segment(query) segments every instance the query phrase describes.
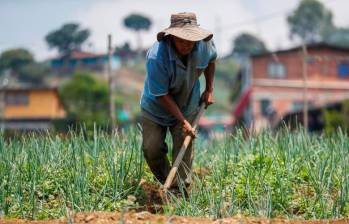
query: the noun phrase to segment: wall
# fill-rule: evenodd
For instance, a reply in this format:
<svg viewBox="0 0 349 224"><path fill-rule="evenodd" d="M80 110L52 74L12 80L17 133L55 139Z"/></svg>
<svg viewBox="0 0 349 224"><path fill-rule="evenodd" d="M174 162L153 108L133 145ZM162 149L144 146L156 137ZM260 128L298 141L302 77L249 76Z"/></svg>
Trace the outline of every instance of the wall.
<svg viewBox="0 0 349 224"><path fill-rule="evenodd" d="M303 91L302 56L301 51L290 51L275 54L277 55L266 55L252 58L252 86L253 90L251 98L251 104L255 126L266 126L266 118L261 115L261 100L265 99L269 99L272 107L276 110L277 119L281 119L286 114L294 110L294 101L303 102ZM340 77L338 74L338 64L341 58L346 58L349 62L349 51L339 51L328 48L317 48L308 50L310 57L308 64L308 99L312 105L317 106L325 105L331 103L340 101L349 98L349 77ZM271 78L268 74L268 64L273 61L279 61L285 65L286 73L286 77L282 78Z"/></svg>
<svg viewBox="0 0 349 224"><path fill-rule="evenodd" d="M64 111L62 105L60 104L57 92L53 90L25 90L29 95L29 101L28 105L5 105L5 119L25 119L46 118L64 118Z"/></svg>

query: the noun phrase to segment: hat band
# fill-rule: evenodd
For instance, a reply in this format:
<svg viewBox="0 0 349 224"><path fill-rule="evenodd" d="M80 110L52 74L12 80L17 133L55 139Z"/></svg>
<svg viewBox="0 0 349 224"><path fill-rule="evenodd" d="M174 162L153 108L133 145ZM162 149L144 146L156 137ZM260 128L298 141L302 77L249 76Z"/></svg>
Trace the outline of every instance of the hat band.
<svg viewBox="0 0 349 224"><path fill-rule="evenodd" d="M187 25L187 24L195 26L199 26L199 23L198 25L196 20L186 19L182 19L180 20L171 22L171 26L169 27L174 27L183 26Z"/></svg>

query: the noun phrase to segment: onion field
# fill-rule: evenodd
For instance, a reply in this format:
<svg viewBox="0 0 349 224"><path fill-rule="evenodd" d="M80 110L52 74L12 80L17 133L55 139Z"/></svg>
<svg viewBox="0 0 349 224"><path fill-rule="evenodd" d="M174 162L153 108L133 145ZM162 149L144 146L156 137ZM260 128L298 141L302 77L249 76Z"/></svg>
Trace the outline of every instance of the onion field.
<svg viewBox="0 0 349 224"><path fill-rule="evenodd" d="M335 135L310 135L301 130L290 132L286 129L275 134L269 131L246 138L242 130L232 135L227 134L223 139L208 141L200 138L196 139L193 181L188 197L172 197L171 203L162 204L151 200L146 200L148 192L141 187L144 182L157 186L143 158L141 147L141 135L139 130L135 128L130 130L111 135L96 130L91 137L71 131L66 137L47 133L31 134L18 138L9 139L0 134L0 216L7 218L38 219L55 219L75 212L107 211L146 210L151 202L161 204L152 212L173 215L207 217L215 219L239 215L270 218L281 217L292 219L329 219L349 216L349 137L339 129Z"/></svg>

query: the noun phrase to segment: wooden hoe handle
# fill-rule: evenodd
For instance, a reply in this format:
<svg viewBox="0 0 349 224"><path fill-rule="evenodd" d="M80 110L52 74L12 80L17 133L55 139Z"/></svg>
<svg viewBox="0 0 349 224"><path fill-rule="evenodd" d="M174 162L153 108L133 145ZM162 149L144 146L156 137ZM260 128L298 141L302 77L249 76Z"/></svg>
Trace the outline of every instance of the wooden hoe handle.
<svg viewBox="0 0 349 224"><path fill-rule="evenodd" d="M179 166L182 161L184 155L186 150L192 139L192 137L191 135L187 135L185 138L180 150L180 151L167 177L164 185L164 189L165 191L170 187L177 172ZM196 130L199 120L203 113L205 109L205 103L202 103L200 107L199 111L193 122L192 127Z"/></svg>

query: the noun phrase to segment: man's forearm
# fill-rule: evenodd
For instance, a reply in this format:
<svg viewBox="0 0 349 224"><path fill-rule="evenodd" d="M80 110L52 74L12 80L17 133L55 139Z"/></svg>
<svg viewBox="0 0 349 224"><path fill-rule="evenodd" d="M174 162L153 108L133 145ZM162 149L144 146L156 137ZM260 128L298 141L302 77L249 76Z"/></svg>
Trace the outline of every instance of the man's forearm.
<svg viewBox="0 0 349 224"><path fill-rule="evenodd" d="M210 62L207 67L204 71L205 78L206 82L206 91L213 91L214 71L215 73L215 62Z"/></svg>
<svg viewBox="0 0 349 224"><path fill-rule="evenodd" d="M167 94L168 95L160 96L158 98L159 100L161 105L167 110L175 117L181 122L183 123L185 120L185 118L182 113L173 99L171 95Z"/></svg>

